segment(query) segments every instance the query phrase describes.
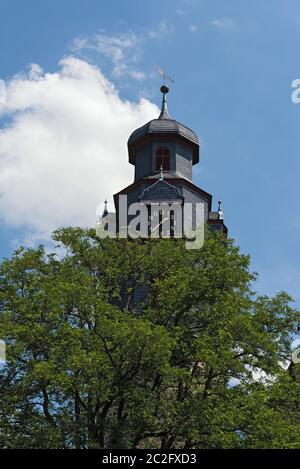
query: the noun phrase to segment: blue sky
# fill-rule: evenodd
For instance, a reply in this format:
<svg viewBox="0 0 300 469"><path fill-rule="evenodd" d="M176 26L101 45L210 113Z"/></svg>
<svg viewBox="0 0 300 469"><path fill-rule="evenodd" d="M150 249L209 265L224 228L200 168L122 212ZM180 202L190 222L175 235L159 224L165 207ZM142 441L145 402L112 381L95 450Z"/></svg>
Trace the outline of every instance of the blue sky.
<svg viewBox="0 0 300 469"><path fill-rule="evenodd" d="M28 1L1 0L0 54L0 77L8 83L17 74L27 73L29 64L38 64L47 74L56 74L61 59L71 55L96 66L115 87L122 101L138 102L141 97L160 105L160 80L155 70L156 63L165 68L176 81L169 94L169 111L172 116L195 130L202 142L200 164L194 172L195 183L213 195L215 204L222 199L226 225L242 251L251 255L252 268L261 275L256 289L261 293L272 294L281 289L288 291L300 307L300 277L299 254L300 222L298 218L300 199L299 177L300 169L299 149L300 143L300 106L291 102L291 82L300 76L300 63L298 49L300 38L300 4L295 0L271 0L267 2L238 0L117 1L75 0ZM0 256L8 255L25 230L27 234L31 224L11 222L0 212L1 222L0 243ZM3 129L9 126L15 115L15 110L11 115L2 116ZM127 160L125 144L122 157ZM85 185L91 184L86 173ZM104 163L99 156L99 167Z"/></svg>

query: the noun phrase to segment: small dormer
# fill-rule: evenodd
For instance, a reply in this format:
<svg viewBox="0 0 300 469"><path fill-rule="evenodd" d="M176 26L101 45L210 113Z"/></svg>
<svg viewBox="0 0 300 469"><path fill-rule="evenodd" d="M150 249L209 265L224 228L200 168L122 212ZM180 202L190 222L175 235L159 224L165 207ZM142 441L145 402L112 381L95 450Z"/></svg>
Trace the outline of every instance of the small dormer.
<svg viewBox="0 0 300 469"><path fill-rule="evenodd" d="M158 118L152 120L132 133L128 141L129 162L135 166L135 180L147 177L158 177L161 165L166 173L172 178L181 177L192 182L192 165L199 163L199 141L197 136L192 130L175 120L170 118L167 107L166 95L169 90L167 86L162 86L161 91L163 94L162 107L161 112Z"/></svg>

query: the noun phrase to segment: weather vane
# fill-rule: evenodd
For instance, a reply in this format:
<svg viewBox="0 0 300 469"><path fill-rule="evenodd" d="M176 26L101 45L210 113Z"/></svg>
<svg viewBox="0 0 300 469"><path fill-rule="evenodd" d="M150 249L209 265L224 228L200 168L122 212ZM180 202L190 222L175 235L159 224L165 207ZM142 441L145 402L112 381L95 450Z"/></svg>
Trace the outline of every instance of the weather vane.
<svg viewBox="0 0 300 469"><path fill-rule="evenodd" d="M175 82L171 77L166 74L166 71L157 65L156 68L160 76L163 78L164 82L164 86L166 86L166 81L168 80L172 82L172 83L176 83Z"/></svg>

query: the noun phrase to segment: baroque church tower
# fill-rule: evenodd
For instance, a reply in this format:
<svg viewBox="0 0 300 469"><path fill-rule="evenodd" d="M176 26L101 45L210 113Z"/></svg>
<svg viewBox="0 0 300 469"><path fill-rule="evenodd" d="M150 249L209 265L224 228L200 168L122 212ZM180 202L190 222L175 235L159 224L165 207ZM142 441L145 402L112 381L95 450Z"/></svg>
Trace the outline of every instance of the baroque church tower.
<svg viewBox="0 0 300 469"><path fill-rule="evenodd" d="M148 208L157 204L180 204L183 210L186 203L191 207L201 206L203 221L209 225L212 230L227 233L227 229L223 221L223 215L219 201L218 211L212 212L212 196L208 193L193 183L192 174L192 167L199 163L200 147L198 137L191 129L171 118L168 111L166 95L170 89L163 84L161 91L163 95L160 115L136 130L130 136L128 142L128 151L129 163L135 166L134 182L114 195L114 200L116 212L117 230L121 229L120 223L121 217L119 200L121 196L127 196L127 209L134 203L144 204ZM190 224L195 230L197 219L194 209L189 212ZM183 219L178 221L183 224Z"/></svg>

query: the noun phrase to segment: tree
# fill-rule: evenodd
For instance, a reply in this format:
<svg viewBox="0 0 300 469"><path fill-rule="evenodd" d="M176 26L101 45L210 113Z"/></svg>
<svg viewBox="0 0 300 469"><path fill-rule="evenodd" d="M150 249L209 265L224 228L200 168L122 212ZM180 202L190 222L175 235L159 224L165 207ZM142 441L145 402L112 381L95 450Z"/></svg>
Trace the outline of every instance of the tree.
<svg viewBox="0 0 300 469"><path fill-rule="evenodd" d="M0 446L6 448L292 448L300 447L299 380L292 379L281 365L290 358L292 338L299 322L299 313L291 307L289 295L282 292L273 298L256 296L252 289L256 276L249 272L249 257L242 255L232 241L210 234L201 250L186 250L183 240L156 240L98 239L94 230L67 228L55 231L53 236L61 252L48 254L42 246L36 249L19 248L9 260L4 260L0 268L0 336L7 344L7 363L0 372ZM137 301L134 293L138 288L145 293Z"/></svg>

